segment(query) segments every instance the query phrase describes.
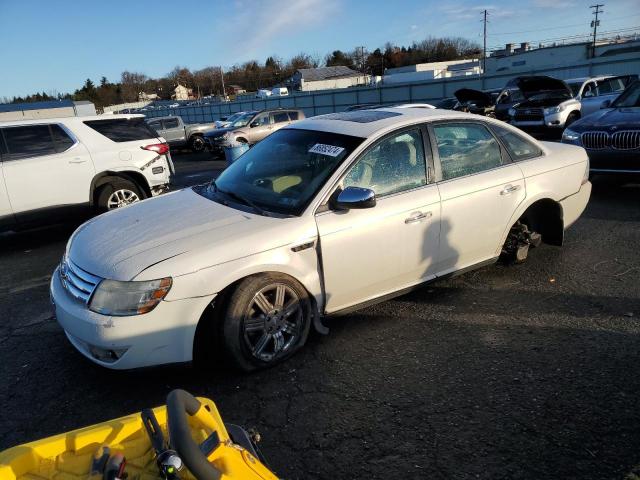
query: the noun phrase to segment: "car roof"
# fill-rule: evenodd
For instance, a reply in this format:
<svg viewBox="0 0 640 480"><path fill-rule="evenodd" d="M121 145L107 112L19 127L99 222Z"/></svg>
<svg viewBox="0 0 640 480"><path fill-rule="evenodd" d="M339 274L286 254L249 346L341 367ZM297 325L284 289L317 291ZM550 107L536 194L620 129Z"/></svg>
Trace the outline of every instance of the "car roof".
<svg viewBox="0 0 640 480"><path fill-rule="evenodd" d="M463 120L480 120L484 118L476 115L441 109L381 107L383 108L335 113L317 116L305 119L288 126L287 128L322 131L359 137L367 138L378 132L392 129L425 121L426 122L440 120L458 119Z"/></svg>
<svg viewBox="0 0 640 480"><path fill-rule="evenodd" d="M101 120L123 119L140 118L145 118L145 116L141 114L109 114L105 115L85 116L56 117L46 118L29 119L9 121L0 121L0 127L4 126L41 124L58 123L68 124L73 123L81 123L86 121Z"/></svg>
<svg viewBox="0 0 640 480"><path fill-rule="evenodd" d="M607 79L614 77L611 75L604 75L604 76L582 77L569 79L565 80L565 83L584 83L588 81L595 81Z"/></svg>

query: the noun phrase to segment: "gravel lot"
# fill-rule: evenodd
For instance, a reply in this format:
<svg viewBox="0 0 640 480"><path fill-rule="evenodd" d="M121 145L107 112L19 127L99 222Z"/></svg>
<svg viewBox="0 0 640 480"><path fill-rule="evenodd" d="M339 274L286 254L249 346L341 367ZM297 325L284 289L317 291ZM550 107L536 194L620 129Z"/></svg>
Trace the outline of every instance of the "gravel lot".
<svg viewBox="0 0 640 480"><path fill-rule="evenodd" d="M640 254L640 183L626 184L620 179L595 179L592 199L586 213L567 234L565 248L539 247L524 266L493 266L423 288L400 298L330 321L331 335L312 337L306 349L287 363L270 370L248 375L219 370L202 371L189 367L167 367L116 373L97 367L75 352L52 317L48 296L48 281L74 225L0 236L0 348L1 382L0 449L161 404L170 390L179 387L215 400L225 420L260 430L263 438L262 447L276 473L285 478L431 478L557 478L622 479L640 466ZM185 155L176 156L180 185L198 183L220 170L223 162L202 162Z"/></svg>

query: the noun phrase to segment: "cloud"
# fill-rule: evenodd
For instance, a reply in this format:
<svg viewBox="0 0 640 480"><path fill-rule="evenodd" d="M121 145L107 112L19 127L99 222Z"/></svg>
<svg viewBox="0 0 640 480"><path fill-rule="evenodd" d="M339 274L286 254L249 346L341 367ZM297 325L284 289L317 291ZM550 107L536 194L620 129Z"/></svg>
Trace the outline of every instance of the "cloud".
<svg viewBox="0 0 640 480"><path fill-rule="evenodd" d="M236 8L232 20L225 19L224 27L231 37L237 40L233 48L235 52L241 52L243 57L251 57L268 48L271 42L276 39L281 40L289 37L293 34L320 26L332 15L338 10L337 0L298 0L284 4L280 1L274 0L263 0L259 1L242 1L242 8Z"/></svg>
<svg viewBox="0 0 640 480"><path fill-rule="evenodd" d="M561 9L575 7L577 2L570 0L533 0L533 5L536 7L546 8Z"/></svg>
<svg viewBox="0 0 640 480"><path fill-rule="evenodd" d="M491 4L470 6L465 4L460 4L452 5L450 4L441 10L450 22L473 20L479 20L483 17L481 15L484 10L487 10L489 18L507 18L515 15L515 11L502 7Z"/></svg>

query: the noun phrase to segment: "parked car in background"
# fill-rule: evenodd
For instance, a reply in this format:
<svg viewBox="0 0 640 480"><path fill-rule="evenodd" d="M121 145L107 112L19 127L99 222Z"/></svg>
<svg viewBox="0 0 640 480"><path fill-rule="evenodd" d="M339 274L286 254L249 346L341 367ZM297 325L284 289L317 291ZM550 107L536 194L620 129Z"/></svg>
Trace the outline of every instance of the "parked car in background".
<svg viewBox="0 0 640 480"><path fill-rule="evenodd" d="M167 191L173 167L167 144L155 131L148 127L141 115L110 115L108 116L72 117L0 122L0 229L13 229L62 220L76 213L83 213L92 208L98 211L112 210Z"/></svg>
<svg viewBox="0 0 640 480"><path fill-rule="evenodd" d="M265 99L271 96L272 95L272 91L271 90L263 89L259 89L256 93L256 98Z"/></svg>
<svg viewBox="0 0 640 480"><path fill-rule="evenodd" d="M490 117L494 117L495 101L494 97L489 93L473 89L464 88L456 91L454 94L458 102L453 109L458 111L476 114Z"/></svg>
<svg viewBox="0 0 640 480"><path fill-rule="evenodd" d="M205 362L218 354L237 367L246 371L269 367L288 358L303 346L312 327L322 331L321 317L351 310L400 294L418 285L495 262L501 254L523 259L530 246L544 242L561 246L565 232L580 216L589 200L588 161L584 149L558 143L542 143L504 123L485 117L436 109L382 108L374 110L343 112L314 117L280 129L245 153L209 184L186 189L96 219L80 227L70 238L60 266L51 277L51 292L57 319L72 344L89 359L108 368L124 369L197 360Z"/></svg>
<svg viewBox="0 0 640 480"><path fill-rule="evenodd" d="M441 109L453 110L458 103L459 103L456 97L450 97L449 98L445 98L439 101L434 104L435 107Z"/></svg>
<svg viewBox="0 0 640 480"><path fill-rule="evenodd" d="M581 103L573 97L572 91L564 81L546 76L522 76L516 78L514 82L525 99L517 104L510 108L509 112L511 124L531 134L546 137L560 138L563 129L581 117Z"/></svg>
<svg viewBox="0 0 640 480"><path fill-rule="evenodd" d="M511 86L509 82L505 88L501 91L496 100L496 104L494 109L495 117L500 120L508 122L510 119L509 110L519 103L525 100L525 98L516 86Z"/></svg>
<svg viewBox="0 0 640 480"><path fill-rule="evenodd" d="M233 114L227 117L224 117L219 120L215 121L214 124L217 129L224 128L228 127L230 125L246 113L248 113L246 111L242 111Z"/></svg>
<svg viewBox="0 0 640 480"><path fill-rule="evenodd" d="M571 79L565 81L570 87L575 98L581 102L581 116L584 117L599 110L602 104L607 101L611 102L616 99L629 84L638 79L638 75L626 75L622 76L604 76L583 78Z"/></svg>
<svg viewBox="0 0 640 480"><path fill-rule="evenodd" d="M255 112L251 112L235 121L234 123L225 129L208 133L205 138L211 151L216 154L222 153L224 146L235 142L245 143L252 145L260 141L270 134L279 129L305 118L304 111L297 109L269 109Z"/></svg>
<svg viewBox="0 0 640 480"><path fill-rule="evenodd" d="M630 173L640 174L640 82L637 81L625 89L623 93L608 106L574 123L563 132L562 142L581 146L586 149L590 162L591 174Z"/></svg>
<svg viewBox="0 0 640 480"><path fill-rule="evenodd" d="M285 87L276 87L271 90L272 96L288 96L289 94L289 92L287 88Z"/></svg>
<svg viewBox="0 0 640 480"><path fill-rule="evenodd" d="M172 147L187 147L194 152L200 152L204 150L206 146L204 138L205 133L215 130L215 124L185 124L180 116L167 116L165 117L154 117L146 120L149 126L158 132L159 136L164 137L168 144Z"/></svg>

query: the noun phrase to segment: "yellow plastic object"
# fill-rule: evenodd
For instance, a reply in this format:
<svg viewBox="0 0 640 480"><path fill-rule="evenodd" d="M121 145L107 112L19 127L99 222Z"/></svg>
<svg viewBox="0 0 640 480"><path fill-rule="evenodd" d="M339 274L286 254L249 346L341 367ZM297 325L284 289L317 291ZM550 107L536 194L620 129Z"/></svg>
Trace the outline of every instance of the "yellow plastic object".
<svg viewBox="0 0 640 480"><path fill-rule="evenodd" d="M126 456L126 470L129 480L155 480L160 478L155 461L155 455L140 415L131 415L11 448L0 453L0 480L88 480L93 456L101 446L108 446L112 454L119 452ZM220 446L207 458L221 473L221 479L246 480L277 480L276 476L272 473L256 458L243 448L232 443L214 402L205 398L198 398L202 405L196 415L187 418L195 441L201 444L215 429L220 440ZM167 408L163 406L152 409L167 439ZM180 472L181 479L194 479L186 469Z"/></svg>

